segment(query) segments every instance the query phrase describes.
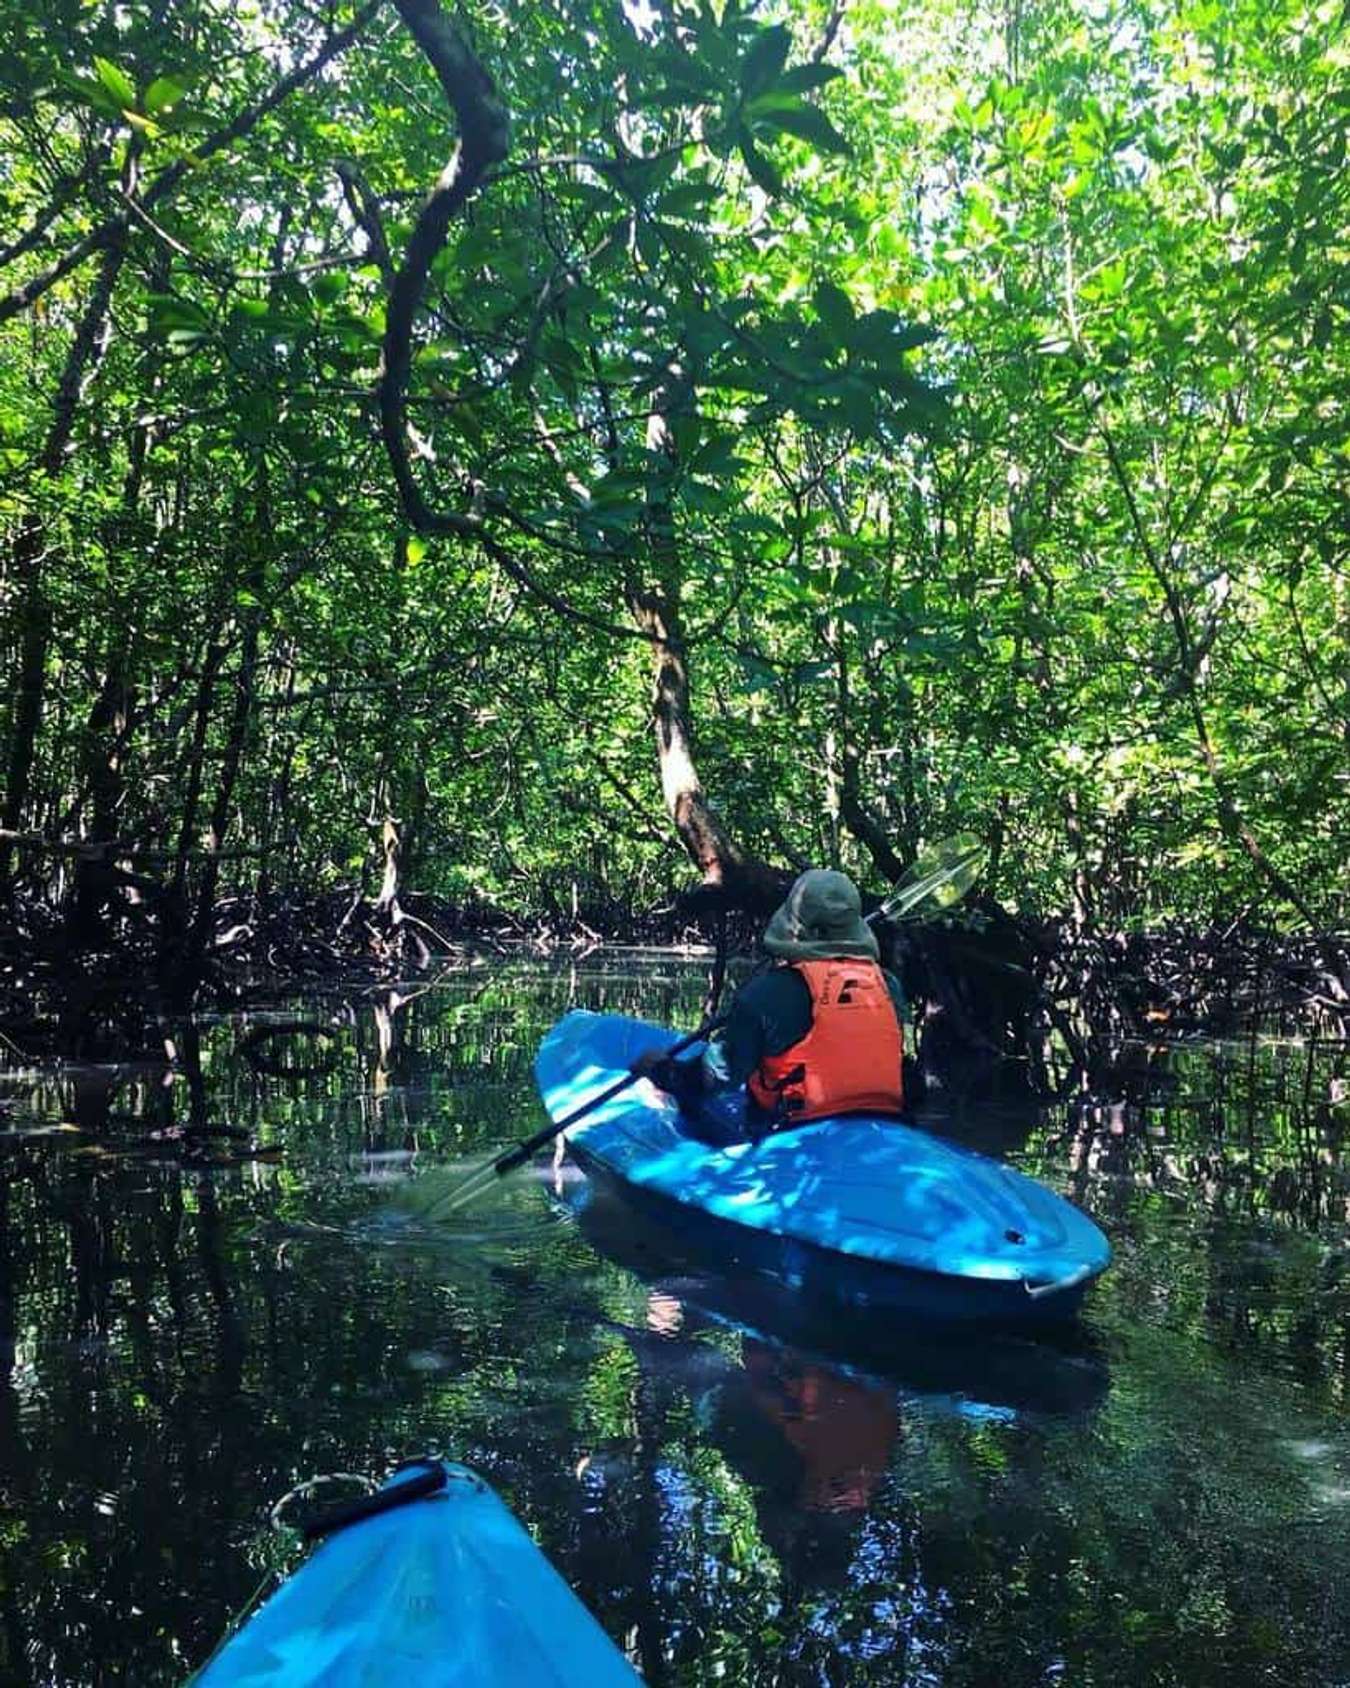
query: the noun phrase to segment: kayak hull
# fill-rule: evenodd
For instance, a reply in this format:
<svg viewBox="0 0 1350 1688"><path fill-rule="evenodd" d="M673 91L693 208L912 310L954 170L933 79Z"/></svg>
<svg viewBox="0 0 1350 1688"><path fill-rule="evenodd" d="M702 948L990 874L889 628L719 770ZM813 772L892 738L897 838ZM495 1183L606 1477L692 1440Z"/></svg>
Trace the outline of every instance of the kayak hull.
<svg viewBox="0 0 1350 1688"><path fill-rule="evenodd" d="M1087 1277L1050 1300L1032 1301L1020 1280L981 1280L848 1255L805 1238L744 1226L624 1179L578 1142L569 1147L579 1166L610 1199L622 1201L646 1219L678 1231L697 1253L733 1264L741 1271L768 1278L799 1294L818 1311L835 1304L860 1315L924 1323L931 1321L1037 1325L1074 1318L1091 1283Z"/></svg>
<svg viewBox="0 0 1350 1688"><path fill-rule="evenodd" d="M192 1680L191 1688L367 1688L394 1683L419 1688L640 1688L640 1678L488 1485L465 1467L442 1461L447 1481L439 1491L347 1526L330 1535ZM384 1489L390 1491L412 1473L396 1473Z"/></svg>
<svg viewBox="0 0 1350 1688"><path fill-rule="evenodd" d="M805 1296L892 1318L1027 1325L1055 1323L1074 1316L1087 1289L1110 1262L1110 1246L1092 1220L1051 1191L1013 1169L893 1119L862 1115L815 1122L723 1148L697 1139L673 1100L644 1078L602 1105L566 1133L570 1150L586 1172L654 1220L679 1229L748 1271L772 1277ZM539 1085L550 1115L559 1120L613 1083L640 1053L669 1048L675 1039L667 1029L626 1018L577 1012L564 1017L543 1040L535 1066ZM726 1095L716 1103L725 1130L744 1101Z"/></svg>

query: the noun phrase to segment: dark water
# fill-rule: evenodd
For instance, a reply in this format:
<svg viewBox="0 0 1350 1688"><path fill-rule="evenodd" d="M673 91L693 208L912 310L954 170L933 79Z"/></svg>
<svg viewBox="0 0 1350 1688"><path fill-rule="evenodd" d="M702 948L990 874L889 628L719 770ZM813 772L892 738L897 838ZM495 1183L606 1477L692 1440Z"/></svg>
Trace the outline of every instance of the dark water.
<svg viewBox="0 0 1350 1688"><path fill-rule="evenodd" d="M416 1180L522 1135L540 1121L528 1069L541 1030L569 1004L694 1022L704 978L689 962L592 960L574 968L466 969L411 1001L312 999L299 1009L334 1035L263 1045L309 1075L260 1074L239 1052L245 1024L202 1026L199 1081L149 1069L10 1074L0 1079L0 1680L8 1686L179 1683L292 1542L265 1527L267 1506L303 1476L329 1471L381 1472L405 1454L440 1449L487 1474L652 1684L1344 1684L1350 1682L1350 1191L1344 1048L1259 1043L1129 1052L1118 1103L999 1115L953 1105L929 1122L1040 1175L1095 1213L1118 1254L1072 1339L1056 1343L879 1339L793 1321L792 1307L661 1252L662 1241L601 1212L580 1223L553 1192L575 1176L542 1163L438 1231L420 1219ZM210 1165L184 1166L171 1135L188 1118L244 1129L280 1156L242 1161L217 1137Z"/></svg>

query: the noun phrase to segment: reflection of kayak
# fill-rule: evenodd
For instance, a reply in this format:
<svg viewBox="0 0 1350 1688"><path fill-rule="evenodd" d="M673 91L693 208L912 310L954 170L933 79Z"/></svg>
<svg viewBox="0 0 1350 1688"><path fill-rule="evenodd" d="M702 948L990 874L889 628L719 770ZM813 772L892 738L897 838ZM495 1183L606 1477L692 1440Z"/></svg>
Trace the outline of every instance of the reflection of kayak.
<svg viewBox="0 0 1350 1688"><path fill-rule="evenodd" d="M463 1466L426 1460L395 1473L375 1501L444 1476L434 1492L338 1528L193 1680L193 1688L364 1688L378 1683L420 1688L638 1688L640 1679L487 1484Z"/></svg>
<svg viewBox="0 0 1350 1688"><path fill-rule="evenodd" d="M691 1227L746 1266L813 1294L861 1308L949 1319L1024 1323L1060 1319L1075 1311L1087 1286L1110 1262L1109 1244L1092 1221L1053 1192L1011 1168L892 1119L855 1114L774 1132L758 1141L717 1148L692 1135L675 1102L645 1079L599 1106L568 1134L568 1145L589 1174L613 1181L627 1199L666 1221ZM564 1017L541 1042L535 1073L547 1110L557 1120L615 1082L639 1054L673 1044L669 1030L636 1020L577 1011ZM722 1115L745 1105L738 1094L716 1099Z"/></svg>
<svg viewBox="0 0 1350 1688"><path fill-rule="evenodd" d="M690 1249L687 1227L668 1226L604 1192L583 1186L568 1189L563 1199L592 1247L640 1277L672 1312L671 1329L642 1332L645 1359L671 1376L705 1367L719 1349L699 1339L698 1332L711 1326L737 1332L745 1342L781 1351L799 1363L814 1363L867 1386L888 1388L924 1418L949 1416L974 1421L1032 1422L1076 1417L1098 1411L1111 1387L1106 1358L1082 1326L994 1329L964 1325L904 1324L832 1303L813 1305L796 1292L764 1276L708 1271L698 1249Z"/></svg>

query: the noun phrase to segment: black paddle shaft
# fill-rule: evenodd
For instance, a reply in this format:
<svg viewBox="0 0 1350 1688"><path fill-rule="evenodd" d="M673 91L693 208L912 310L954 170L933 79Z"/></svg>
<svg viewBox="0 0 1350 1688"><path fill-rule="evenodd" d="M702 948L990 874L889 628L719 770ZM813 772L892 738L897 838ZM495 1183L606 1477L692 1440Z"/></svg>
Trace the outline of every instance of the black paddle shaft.
<svg viewBox="0 0 1350 1688"><path fill-rule="evenodd" d="M505 1151L492 1162L493 1169L500 1177L526 1163L535 1152L586 1115L627 1088L641 1075L635 1071L629 1070L598 1094L559 1120L551 1122L529 1138ZM663 1053L663 1059L671 1059L705 1038L724 1023L724 1019L713 1019L678 1041Z"/></svg>

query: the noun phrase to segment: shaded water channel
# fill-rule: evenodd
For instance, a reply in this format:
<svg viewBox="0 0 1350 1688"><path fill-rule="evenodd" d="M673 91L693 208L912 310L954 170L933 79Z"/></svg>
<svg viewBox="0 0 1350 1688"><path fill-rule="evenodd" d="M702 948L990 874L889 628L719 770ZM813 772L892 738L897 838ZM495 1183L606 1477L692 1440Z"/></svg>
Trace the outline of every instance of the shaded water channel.
<svg viewBox="0 0 1350 1688"><path fill-rule="evenodd" d="M257 1019L202 1025L199 1086L148 1068L0 1074L0 1683L172 1685L198 1664L268 1569L292 1561L294 1543L265 1527L268 1505L304 1475L382 1471L403 1456L435 1448L486 1474L652 1684L1342 1684L1350 1682L1350 1200L1345 1048L1255 1042L1134 1051L1128 1101L999 1114L951 1101L923 1121L1042 1177L1090 1210L1111 1236L1117 1260L1069 1339L953 1342L918 1333L876 1341L794 1320L792 1307L696 1262L674 1259L613 1211L576 1218L577 1175L544 1160L441 1228L420 1219L416 1180L518 1138L540 1122L529 1065L540 1034L569 1005L695 1022L705 976L686 960L593 957L577 966L465 968L431 989L297 1005L334 1035L262 1047L311 1071L261 1073L240 1051ZM222 1136L208 1164L184 1166L172 1133L192 1111L274 1147L277 1158L237 1160Z"/></svg>

